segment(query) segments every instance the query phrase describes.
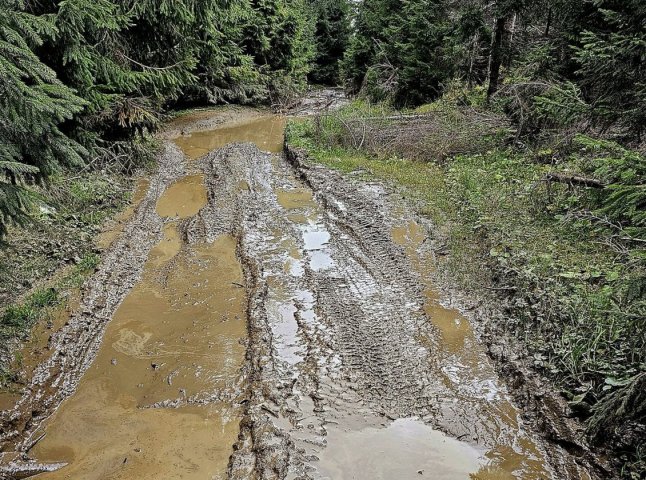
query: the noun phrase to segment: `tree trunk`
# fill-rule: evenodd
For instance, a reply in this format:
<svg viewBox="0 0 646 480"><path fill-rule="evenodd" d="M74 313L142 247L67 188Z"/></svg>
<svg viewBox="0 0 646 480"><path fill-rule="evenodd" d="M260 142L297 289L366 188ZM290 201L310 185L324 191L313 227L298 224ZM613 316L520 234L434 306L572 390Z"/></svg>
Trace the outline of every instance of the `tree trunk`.
<svg viewBox="0 0 646 480"><path fill-rule="evenodd" d="M499 89L500 69L502 62L505 31L507 22L507 17L504 16L496 19L493 38L491 48L489 63L489 78L487 94L487 101L489 101L492 95Z"/></svg>
<svg viewBox="0 0 646 480"><path fill-rule="evenodd" d="M479 33L476 33L472 40L472 46L470 54L469 69L467 78L469 87L473 86L473 74L474 66L478 52L477 46L478 48Z"/></svg>
<svg viewBox="0 0 646 480"><path fill-rule="evenodd" d="M544 36L549 38L551 24L552 22L552 10L551 6L548 10L547 22L546 23L545 32Z"/></svg>
<svg viewBox="0 0 646 480"><path fill-rule="evenodd" d="M568 184L569 185L587 187L602 189L608 186L603 182L593 178L584 177L579 175L575 175L556 173L548 173L542 178L546 181L551 181Z"/></svg>

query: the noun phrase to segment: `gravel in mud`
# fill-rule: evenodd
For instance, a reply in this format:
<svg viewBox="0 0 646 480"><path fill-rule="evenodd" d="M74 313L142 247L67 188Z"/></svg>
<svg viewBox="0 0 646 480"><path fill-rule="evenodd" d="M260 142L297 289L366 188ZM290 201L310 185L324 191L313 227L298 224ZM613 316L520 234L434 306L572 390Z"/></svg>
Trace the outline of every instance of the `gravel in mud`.
<svg viewBox="0 0 646 480"><path fill-rule="evenodd" d="M79 411L88 416L92 403L79 410L79 395L105 387L126 408L118 415L132 415L128 408L163 411L167 422L179 431L156 430L162 445L178 433L188 435L177 418L191 408L207 425L228 412L228 432L184 441L164 456L189 460L194 467L181 469L182 478L201 478L199 443L220 442L218 455L228 466L209 466L213 478L248 479L411 479L415 478L542 479L592 478L574 456L545 441L528 428L463 315L440 305L424 274L429 267L425 234L394 194L378 185L355 182L321 167L307 167L300 152L269 153L250 143L222 146L208 135L193 132L178 141L188 157L199 157L200 148L216 149L191 163L169 142L148 191L119 238L113 242L97 274L87 283L80 311L50 342L54 355L41 368L15 408L1 417L4 472L18 478L57 467L55 455L67 438L60 419ZM202 361L154 348L181 340L174 329L153 323L171 312L187 336L199 331L236 340L243 355L230 373L231 363L213 360L224 348L207 349L209 344L194 337L187 345L204 345ZM135 467L114 464L121 442L129 449L128 437L115 434L99 453L86 452L59 471L61 477L114 449L102 468L110 474L82 478L128 478L124 472L136 472L137 478L160 478L145 463L164 459L141 450ZM140 318L157 343L146 343L140 331L123 339L125 313L144 285L153 284L160 303L168 301L174 310ZM222 318L246 320L246 332L212 329ZM203 297L219 284L227 299L237 298L238 315L231 315L232 304ZM111 377L124 361L133 366L131 381L123 383ZM47 448L36 444L42 431L51 434L48 466L38 462ZM275 132L250 139L266 150L273 150ZM194 377L192 391L174 395L181 382ZM252 129L274 128L277 119L266 119ZM125 354L110 368L111 347ZM139 381L135 362L150 364ZM138 429L137 438L144 442L151 429ZM41 425L68 396L48 425ZM210 247L218 251L208 262L204 257ZM217 260L232 256L227 269ZM106 417L105 423L129 417ZM143 395L132 385L141 381ZM137 398L131 407L124 399Z"/></svg>

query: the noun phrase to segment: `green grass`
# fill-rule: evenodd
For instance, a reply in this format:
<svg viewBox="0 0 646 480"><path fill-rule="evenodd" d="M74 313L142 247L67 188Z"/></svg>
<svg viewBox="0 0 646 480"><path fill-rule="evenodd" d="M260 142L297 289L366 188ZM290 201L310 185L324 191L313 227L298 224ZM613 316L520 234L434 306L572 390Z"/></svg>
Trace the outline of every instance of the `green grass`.
<svg viewBox="0 0 646 480"><path fill-rule="evenodd" d="M100 257L92 253L88 253L61 278L51 286L38 288L28 295L21 301L8 306L0 315L0 347L3 351L3 357L9 360L8 363L0 363L0 387L4 387L15 378L14 366L20 363L16 361L21 352L13 352L13 361L11 361L8 349L13 342L27 338L31 330L37 322L47 319L52 310L64 305L68 290L79 288L88 276L92 274L98 266Z"/></svg>
<svg viewBox="0 0 646 480"><path fill-rule="evenodd" d="M100 259L98 255L90 253L84 256L63 278L50 287L37 288L22 301L8 306L0 316L0 340L5 341L12 338L23 338L35 323L46 315L49 308L60 304L62 302L60 292L71 288L79 288L83 282L97 267Z"/></svg>
<svg viewBox="0 0 646 480"><path fill-rule="evenodd" d="M616 244L614 232L600 229L586 221L567 221L567 214L577 206L590 204L591 199L565 185L548 185L540 180L553 166L534 161L536 153L502 146L476 154L455 156L437 163L378 156L328 143L321 146L316 139L332 137L321 133L315 121L291 122L286 130L289 145L306 149L312 160L346 173L360 171L362 175L391 183L399 188L419 213L430 218L435 225L434 238L445 245L450 255L440 257L438 267L443 276L465 292L490 299L493 292L501 292L500 303L507 314L503 329L514 334L526 344L535 367L554 381L584 420L592 415L598 402L627 385L646 369L646 266L639 245ZM574 156L559 167L578 167L583 160Z"/></svg>
<svg viewBox="0 0 646 480"><path fill-rule="evenodd" d="M18 339L25 338L35 323L45 316L49 308L59 304L59 298L57 290L53 288L39 288L25 298L24 302L8 306L4 311L0 317L0 340L3 349L8 348L9 342ZM0 364L0 387L4 387L15 378L15 373L10 364Z"/></svg>

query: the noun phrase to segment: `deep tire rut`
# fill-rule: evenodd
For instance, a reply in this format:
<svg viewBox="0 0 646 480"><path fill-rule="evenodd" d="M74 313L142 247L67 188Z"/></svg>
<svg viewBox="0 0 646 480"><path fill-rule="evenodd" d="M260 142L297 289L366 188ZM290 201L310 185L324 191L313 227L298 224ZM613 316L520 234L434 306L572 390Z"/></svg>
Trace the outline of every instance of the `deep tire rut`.
<svg viewBox="0 0 646 480"><path fill-rule="evenodd" d="M347 179L322 167L308 167L300 153L290 150L284 155L267 154L250 144L233 144L209 153L189 166L204 173L207 202L196 214L175 222L182 248L158 273L160 285L173 271L180 257L192 248L226 235L234 239L236 255L242 266L246 296L247 337L242 394L237 387L199 396L153 403L144 408L168 408L219 401L241 403L243 410L238 439L230 457L227 474L230 479L305 479L328 478L344 465L326 457L331 448L354 443L353 431L379 435L403 419L417 431L442 435L479 462L487 461L478 472L496 472L510 461L517 478L582 478L586 470L556 445L548 445L527 429L490 365L475 368L443 354L439 329L429 318L425 283L412 264L409 252L393 240L392 227L411 218L395 218L397 202L383 187ZM107 324L140 276L151 248L162 238L165 221L154 209L165 188L184 174L187 166L180 151L168 142L149 190L119 240L112 245L98 271L87 284L81 310L50 341L55 354L41 366L19 404L0 419L2 448L17 452L14 474L58 467L31 463L27 454L39 425L71 394L94 359ZM476 378L470 385L461 385L464 378ZM416 478L418 471L406 472L406 478Z"/></svg>

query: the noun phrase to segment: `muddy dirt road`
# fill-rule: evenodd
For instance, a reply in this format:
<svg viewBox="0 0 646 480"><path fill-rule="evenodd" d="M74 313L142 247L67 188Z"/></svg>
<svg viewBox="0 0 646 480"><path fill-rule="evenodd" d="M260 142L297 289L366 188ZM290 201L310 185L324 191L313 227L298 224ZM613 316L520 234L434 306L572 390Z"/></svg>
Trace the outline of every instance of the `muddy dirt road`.
<svg viewBox="0 0 646 480"><path fill-rule="evenodd" d="M79 479L469 479L589 479L584 468L564 450L541 439L526 426L464 315L442 306L427 273L434 267L425 229L395 194L382 186L350 180L321 167L307 166L298 152L282 154L284 119L241 110L196 113L176 120L169 127L158 173L141 185L137 203L124 226L103 236L110 245L96 274L87 282L79 310L49 339L50 358L36 367L33 378L15 407L2 413L2 466L6 478Z"/></svg>

